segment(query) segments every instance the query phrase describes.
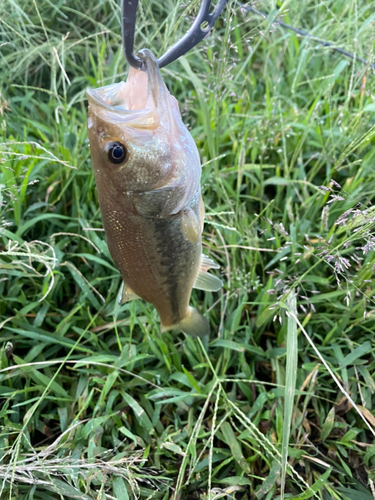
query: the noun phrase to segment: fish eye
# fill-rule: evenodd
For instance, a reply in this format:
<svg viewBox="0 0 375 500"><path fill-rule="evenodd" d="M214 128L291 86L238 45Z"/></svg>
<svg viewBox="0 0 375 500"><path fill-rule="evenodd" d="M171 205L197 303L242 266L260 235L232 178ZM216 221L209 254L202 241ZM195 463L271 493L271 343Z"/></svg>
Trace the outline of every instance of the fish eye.
<svg viewBox="0 0 375 500"><path fill-rule="evenodd" d="M108 151L108 158L111 162L115 164L119 164L123 162L126 158L127 154L127 150L125 146L121 143L116 141L109 144Z"/></svg>

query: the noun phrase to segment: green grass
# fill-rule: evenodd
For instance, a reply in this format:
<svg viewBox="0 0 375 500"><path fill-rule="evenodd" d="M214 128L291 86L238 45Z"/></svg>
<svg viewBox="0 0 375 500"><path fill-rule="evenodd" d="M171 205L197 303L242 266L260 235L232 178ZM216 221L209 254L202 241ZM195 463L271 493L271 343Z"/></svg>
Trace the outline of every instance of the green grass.
<svg viewBox="0 0 375 500"><path fill-rule="evenodd" d="M119 307L116 301L121 281L105 243L87 141L85 89L125 79L127 70L121 48L120 9L116 2L2 0L0 22L0 499L44 500L82 498L88 500L118 499L209 500L228 498L245 500L298 499L372 500L375 496L375 280L375 72L334 52L231 5L216 24L213 34L185 57L161 71L167 85L178 100L183 117L198 145L203 165L202 184L206 212L204 251L220 264L225 286L219 294L193 291L192 303L205 313L211 324L211 337L200 342L176 333L160 333L158 317L153 307L138 300ZM374 61L375 19L372 0L284 1L283 20L370 61ZM200 3L190 8L167 1L140 2L136 48L150 47L159 55L185 32ZM266 0L255 7L271 13L279 3Z"/></svg>

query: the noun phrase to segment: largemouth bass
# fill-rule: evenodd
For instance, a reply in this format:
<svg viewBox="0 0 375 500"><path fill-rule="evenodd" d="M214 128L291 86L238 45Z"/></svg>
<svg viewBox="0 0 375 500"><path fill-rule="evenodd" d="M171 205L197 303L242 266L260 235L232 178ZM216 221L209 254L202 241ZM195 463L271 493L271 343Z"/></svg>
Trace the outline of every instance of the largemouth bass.
<svg viewBox="0 0 375 500"><path fill-rule="evenodd" d="M201 336L209 333L209 322L195 309L189 306L192 287L215 292L222 287L221 279L207 273L208 268L219 268L212 260L202 254L201 236L203 228L204 209L200 188L201 166L198 151L193 139L182 121L176 99L171 95L163 81L154 55L147 49L136 54L143 60L142 70L131 68L126 83L122 82L93 90L86 90L89 102L88 125L88 134L100 208L110 253L123 278L122 302L136 298L141 298L153 304L160 315L162 330L179 329L188 334Z"/></svg>

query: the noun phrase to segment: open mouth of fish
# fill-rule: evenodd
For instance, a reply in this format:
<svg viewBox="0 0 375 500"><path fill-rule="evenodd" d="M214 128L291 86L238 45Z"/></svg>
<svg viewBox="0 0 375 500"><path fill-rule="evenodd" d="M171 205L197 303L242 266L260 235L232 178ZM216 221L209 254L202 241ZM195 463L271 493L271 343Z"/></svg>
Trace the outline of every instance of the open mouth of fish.
<svg viewBox="0 0 375 500"><path fill-rule="evenodd" d="M146 67L144 71L131 68L126 82L121 82L94 89L87 89L86 93L92 110L96 114L100 114L102 118L117 124L136 128L147 129L156 129L160 123L160 119L158 109L163 103L163 92L160 92L160 77L156 59L150 51L144 50L138 54L144 59Z"/></svg>

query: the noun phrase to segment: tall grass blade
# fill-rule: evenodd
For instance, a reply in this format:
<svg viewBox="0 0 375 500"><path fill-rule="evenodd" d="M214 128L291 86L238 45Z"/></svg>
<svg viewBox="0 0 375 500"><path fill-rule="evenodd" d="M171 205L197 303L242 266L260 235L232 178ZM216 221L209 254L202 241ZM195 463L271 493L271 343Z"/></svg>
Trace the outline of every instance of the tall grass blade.
<svg viewBox="0 0 375 500"><path fill-rule="evenodd" d="M280 494L281 500L283 500L284 496L288 456L288 450L290 435L293 410L294 410L294 399L296 384L298 353L297 324L294 315L296 308L296 295L293 289L288 296L287 307L288 324L287 325L286 360L285 394L284 399L284 417L282 443L282 458L281 481L281 490Z"/></svg>

